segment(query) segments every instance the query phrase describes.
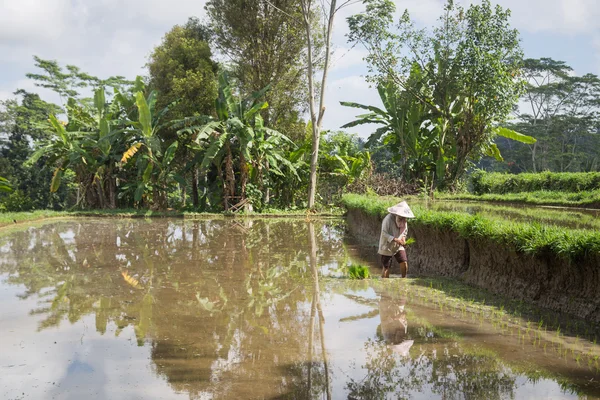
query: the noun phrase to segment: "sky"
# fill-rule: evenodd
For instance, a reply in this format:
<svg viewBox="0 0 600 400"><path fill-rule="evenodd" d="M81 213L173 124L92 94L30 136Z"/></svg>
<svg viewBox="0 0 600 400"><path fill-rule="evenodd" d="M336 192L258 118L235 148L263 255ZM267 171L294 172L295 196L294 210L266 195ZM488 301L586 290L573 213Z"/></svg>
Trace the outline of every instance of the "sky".
<svg viewBox="0 0 600 400"><path fill-rule="evenodd" d="M63 65L72 64L93 75L104 77L120 75L133 79L137 75L146 73L144 66L152 49L159 44L163 35L175 25L185 23L190 16L205 18L204 0L1 0L0 6L0 100L10 98L15 90L20 88L39 92L46 100L59 102L53 94L35 87L24 75L29 72L35 72L33 54L45 59L57 60ZM511 25L520 31L524 55L529 58L549 57L567 62L577 74L592 73L600 75L600 13L600 0L496 0L497 4L512 11ZM350 50L345 37L348 30L346 18L363 10L363 5L359 3L341 10L336 17L333 40L334 53L326 97L324 128L334 130L354 119L357 110L339 106L340 100L375 105L380 104L376 90L365 81L366 67L363 59L365 50L357 47ZM445 0L395 0L399 16L406 8L419 26L432 26L440 15ZM374 129L367 126L355 131L366 138ZM477 0L456 1L466 6Z"/></svg>

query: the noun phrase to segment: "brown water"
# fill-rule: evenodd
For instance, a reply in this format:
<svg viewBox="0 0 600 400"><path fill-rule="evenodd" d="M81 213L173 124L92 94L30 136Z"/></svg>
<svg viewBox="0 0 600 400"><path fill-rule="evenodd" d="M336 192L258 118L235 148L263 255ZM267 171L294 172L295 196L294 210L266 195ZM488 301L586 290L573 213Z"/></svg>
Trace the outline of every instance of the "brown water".
<svg viewBox="0 0 600 400"><path fill-rule="evenodd" d="M361 249L348 243L343 220L216 220L212 221L88 219L48 223L21 231L0 233L0 399L322 399L433 398L454 399L545 398L560 399L595 398L600 395L599 348L590 342L540 331L535 333L517 322L483 316L451 304L427 287L397 279L358 281L337 278L346 264L362 261Z"/></svg>

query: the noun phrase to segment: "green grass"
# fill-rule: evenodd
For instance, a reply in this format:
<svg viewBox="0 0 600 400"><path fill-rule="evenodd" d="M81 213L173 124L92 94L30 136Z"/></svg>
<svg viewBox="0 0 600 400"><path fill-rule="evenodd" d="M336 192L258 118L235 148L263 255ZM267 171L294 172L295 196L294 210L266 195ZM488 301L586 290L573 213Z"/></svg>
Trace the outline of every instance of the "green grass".
<svg viewBox="0 0 600 400"><path fill-rule="evenodd" d="M600 212L579 210L573 209L567 210L563 209L542 208L535 206L516 206L493 204L480 201L452 201L442 200L427 203L427 206L438 211L451 211L466 212L472 214L474 213L495 218L500 218L524 222L538 222L544 224L555 225L580 229L589 229L600 230L600 218L597 216Z"/></svg>
<svg viewBox="0 0 600 400"><path fill-rule="evenodd" d="M226 216L232 216L244 218L251 217L255 217L259 218L266 217L338 217L343 214L343 210L339 208L334 208L315 213L310 213L306 210L275 210L271 209L261 213L239 214L233 214L201 213L186 211L169 210L165 211L156 211L133 209L99 210L63 211L39 210L28 212L14 212L0 213L0 228L17 223L22 223L36 221L44 219L53 218L94 217L137 218L182 218L186 219L203 218L222 218Z"/></svg>
<svg viewBox="0 0 600 400"><path fill-rule="evenodd" d="M370 277L370 271L368 266L358 265L352 265L347 268L348 277L351 279L369 279Z"/></svg>
<svg viewBox="0 0 600 400"><path fill-rule="evenodd" d="M420 206L412 206L416 218L410 221L409 225L421 225L456 233L465 239L476 240L489 240L524 253L535 255L547 254L556 256L567 260L577 261L589 256L600 254L600 233L595 231L571 229L534 223L508 221L499 217L495 218L458 212L450 212L430 210ZM387 214L387 208L401 200L397 198L372 197L353 194L348 194L342 197L342 203L349 209L357 209L369 215L382 218Z"/></svg>
<svg viewBox="0 0 600 400"><path fill-rule="evenodd" d="M578 192L582 191L597 192L600 188L600 172L576 173L560 173L550 172L514 174L494 173L488 173L483 171L479 171L471 175L471 181L474 193L478 195L487 194L500 194L530 192L548 191L557 192Z"/></svg>
<svg viewBox="0 0 600 400"><path fill-rule="evenodd" d="M16 212L0 213L0 227L12 224L21 222L26 222L38 220L46 218L62 217L66 217L70 216L70 213L58 211L44 210L36 210L38 211L26 212Z"/></svg>
<svg viewBox="0 0 600 400"><path fill-rule="evenodd" d="M468 200L498 202L518 203L536 205L595 208L600 208L600 190L595 190L591 191L582 191L577 193L554 191L540 191L502 194L485 194L481 195L469 194L459 194L437 193L435 199L446 200Z"/></svg>

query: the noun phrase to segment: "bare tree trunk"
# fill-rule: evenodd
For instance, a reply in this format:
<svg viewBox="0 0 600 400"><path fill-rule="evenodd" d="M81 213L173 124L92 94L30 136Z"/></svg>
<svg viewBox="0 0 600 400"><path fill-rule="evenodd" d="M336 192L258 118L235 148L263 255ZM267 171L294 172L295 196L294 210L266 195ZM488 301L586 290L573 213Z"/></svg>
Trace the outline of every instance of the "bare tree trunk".
<svg viewBox="0 0 600 400"><path fill-rule="evenodd" d="M224 211L228 211L228 186L226 181L225 172L222 168L218 167L218 174L221 179L222 185L223 183L223 203Z"/></svg>
<svg viewBox="0 0 600 400"><path fill-rule="evenodd" d="M240 178L241 194L240 194L242 199L245 199L246 195L246 188L248 177L248 166L245 158L243 154L241 152L240 155Z"/></svg>
<svg viewBox="0 0 600 400"><path fill-rule="evenodd" d="M270 182L269 182L266 187L264 198L264 202L265 206L269 204L270 202ZM269 163L267 159L265 167L266 169L267 175L268 177L269 169Z"/></svg>
<svg viewBox="0 0 600 400"><path fill-rule="evenodd" d="M226 155L225 166L226 182L228 194L230 196L235 196L235 177L233 167L233 157L229 143L226 143Z"/></svg>
<svg viewBox="0 0 600 400"><path fill-rule="evenodd" d="M324 101L328 71L330 56L331 40L333 28L333 24L336 11L336 0L331 0L327 23L325 49L326 51L321 84L321 89L318 116L315 107L315 96L312 46L311 17L311 0L302 0L301 4L307 38L308 75L309 93L309 100L312 128L312 138L311 169L310 174L308 208L310 209L314 208L317 186L318 153L319 149L320 133L323 117L325 110Z"/></svg>
<svg viewBox="0 0 600 400"><path fill-rule="evenodd" d="M112 169L109 169L105 175L107 177L105 181L103 192L105 197L105 206L111 209L115 209L117 204L116 178L114 177Z"/></svg>
<svg viewBox="0 0 600 400"><path fill-rule="evenodd" d="M192 196L193 206L196 210L199 206L199 201L198 180L198 169L195 165L192 171Z"/></svg>
<svg viewBox="0 0 600 400"><path fill-rule="evenodd" d="M536 162L536 157L537 143L536 141L533 145L532 152L532 166L534 174L536 171L537 173Z"/></svg>
<svg viewBox="0 0 600 400"><path fill-rule="evenodd" d="M98 205L100 209L104 209L105 207L105 199L102 180L98 179L94 179L95 184L94 185L97 194L98 204Z"/></svg>
<svg viewBox="0 0 600 400"><path fill-rule="evenodd" d="M312 360L312 343L314 332L315 314L314 316L315 307L318 313L320 342L324 367L326 391L326 396L327 400L331 400L331 390L329 380L328 358L325 343L324 325L325 321L320 300L320 296L319 275L317 261L317 248L315 230L313 222L309 222L308 224L310 247L310 264L313 277L313 300L311 308L311 319L309 345L310 347L310 356Z"/></svg>

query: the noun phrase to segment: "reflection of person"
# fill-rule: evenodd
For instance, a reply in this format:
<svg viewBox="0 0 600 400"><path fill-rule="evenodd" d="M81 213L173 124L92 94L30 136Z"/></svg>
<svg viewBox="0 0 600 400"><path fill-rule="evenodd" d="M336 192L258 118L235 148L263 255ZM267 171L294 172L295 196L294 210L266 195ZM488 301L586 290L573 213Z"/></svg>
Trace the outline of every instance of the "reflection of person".
<svg viewBox="0 0 600 400"><path fill-rule="evenodd" d="M400 266L402 277L406 277L408 268L406 253L404 247L408 233L407 218L414 218L414 215L405 201L387 209L389 213L383 220L380 238L378 254L380 254L383 268L382 277L388 279L393 257L395 257Z"/></svg>
<svg viewBox="0 0 600 400"><path fill-rule="evenodd" d="M414 342L408 339L408 324L405 309L406 298L395 299L382 295L379 303L379 307L381 323L381 333L385 342L392 346L393 351L404 356L408 356L408 353Z"/></svg>

